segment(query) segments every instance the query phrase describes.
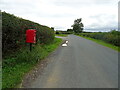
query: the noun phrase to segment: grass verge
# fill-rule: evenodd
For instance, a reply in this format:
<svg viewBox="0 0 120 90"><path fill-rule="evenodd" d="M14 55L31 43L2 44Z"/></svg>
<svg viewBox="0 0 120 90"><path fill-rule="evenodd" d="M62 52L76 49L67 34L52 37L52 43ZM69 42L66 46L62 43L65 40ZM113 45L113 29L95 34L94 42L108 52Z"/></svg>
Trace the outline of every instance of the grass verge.
<svg viewBox="0 0 120 90"><path fill-rule="evenodd" d="M120 47L107 43L101 40L99 40L87 37L80 35L76 35L82 37L86 39L91 40L99 44L113 49L119 52L120 52L120 48L119 50Z"/></svg>
<svg viewBox="0 0 120 90"><path fill-rule="evenodd" d="M6 59L3 60L2 77L3 75L2 80L2 87L3 89L8 88L14 88L19 84L21 83L23 76L33 68L38 62L46 57L59 46L62 41L63 40L59 38L55 38L54 42L48 45L35 45L32 50L31 53L28 48L24 48L18 52L17 53L14 57L10 57Z"/></svg>
<svg viewBox="0 0 120 90"><path fill-rule="evenodd" d="M56 34L56 36L66 37L70 34Z"/></svg>

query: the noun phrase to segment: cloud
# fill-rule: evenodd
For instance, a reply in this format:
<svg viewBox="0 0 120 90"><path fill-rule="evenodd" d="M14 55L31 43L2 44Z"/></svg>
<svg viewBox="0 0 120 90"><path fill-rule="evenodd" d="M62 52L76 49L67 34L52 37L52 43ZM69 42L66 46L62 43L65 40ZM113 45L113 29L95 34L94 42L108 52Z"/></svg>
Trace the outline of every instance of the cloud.
<svg viewBox="0 0 120 90"><path fill-rule="evenodd" d="M54 5L61 6L70 7L75 8L88 7L97 5L98 6L109 5L113 5L119 3L118 2L118 0L113 0L115 1L111 0L73 0L75 1L71 0L53 0ZM113 3L114 1L114 4Z"/></svg>
<svg viewBox="0 0 120 90"><path fill-rule="evenodd" d="M117 20L115 16L116 15L110 15L98 14L100 15L91 16L89 17L93 20L91 21L95 20L89 27L98 29L101 28L113 28L111 29L115 28L116 29L118 24Z"/></svg>
<svg viewBox="0 0 120 90"><path fill-rule="evenodd" d="M118 18L118 29L120 32L120 16ZM120 15L120 1L119 0L118 7L118 15Z"/></svg>
<svg viewBox="0 0 120 90"><path fill-rule="evenodd" d="M117 27L116 23L117 23L118 14L117 8L118 0L80 0L1 0L1 7L2 11L6 11L7 12L23 18L31 20L39 23L43 25L46 25L51 27L55 27L55 29L59 29L66 30L69 28L71 28L71 26L74 22L74 20L78 18L82 18L83 21L82 21L86 29L87 28L93 28L93 27L97 29L100 28L106 28ZM110 24L111 26L109 26Z"/></svg>

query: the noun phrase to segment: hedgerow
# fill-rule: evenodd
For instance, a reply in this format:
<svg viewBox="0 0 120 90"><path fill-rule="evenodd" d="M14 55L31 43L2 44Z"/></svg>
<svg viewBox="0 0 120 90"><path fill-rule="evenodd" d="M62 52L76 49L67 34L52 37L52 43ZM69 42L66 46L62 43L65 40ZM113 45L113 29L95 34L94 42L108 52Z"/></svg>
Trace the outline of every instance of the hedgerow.
<svg viewBox="0 0 120 90"><path fill-rule="evenodd" d="M116 46L120 46L120 32L118 31L113 30L109 32L103 32L89 33L81 33L80 35L87 37L94 38L95 39L102 40L108 43L112 44Z"/></svg>
<svg viewBox="0 0 120 90"><path fill-rule="evenodd" d="M2 51L4 56L6 53L10 53L17 49L18 49L24 46L24 45L28 45L25 42L26 36L25 38L25 33L27 29L36 29L37 31L36 35L37 39L37 43L49 44L50 43L54 40L54 30L46 26L44 26L34 22L20 18L8 13L4 12L2 12Z"/></svg>

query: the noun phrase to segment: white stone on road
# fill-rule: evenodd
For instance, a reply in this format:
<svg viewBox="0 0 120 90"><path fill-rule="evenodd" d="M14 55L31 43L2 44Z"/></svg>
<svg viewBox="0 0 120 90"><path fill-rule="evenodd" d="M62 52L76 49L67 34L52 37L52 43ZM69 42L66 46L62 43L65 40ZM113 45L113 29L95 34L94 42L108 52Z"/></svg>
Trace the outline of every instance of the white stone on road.
<svg viewBox="0 0 120 90"><path fill-rule="evenodd" d="M68 43L68 41L65 42Z"/></svg>
<svg viewBox="0 0 120 90"><path fill-rule="evenodd" d="M64 47L68 46L67 45L66 43L61 45Z"/></svg>

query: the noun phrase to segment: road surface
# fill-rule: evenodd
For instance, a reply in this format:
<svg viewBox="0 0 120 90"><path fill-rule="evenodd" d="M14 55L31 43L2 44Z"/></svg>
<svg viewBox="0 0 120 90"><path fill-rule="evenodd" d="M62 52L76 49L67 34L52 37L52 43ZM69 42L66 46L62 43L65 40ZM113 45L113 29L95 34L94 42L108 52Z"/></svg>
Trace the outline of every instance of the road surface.
<svg viewBox="0 0 120 90"><path fill-rule="evenodd" d="M63 38L69 41L67 47L63 47L61 46L55 51L51 57L49 57L49 62L47 66L44 70L41 76L40 74L37 79L36 78L34 82L31 82L30 86L27 87L32 88L117 88L118 86L118 52L111 49L95 43L91 41L78 36L73 35L69 35L67 38Z"/></svg>

